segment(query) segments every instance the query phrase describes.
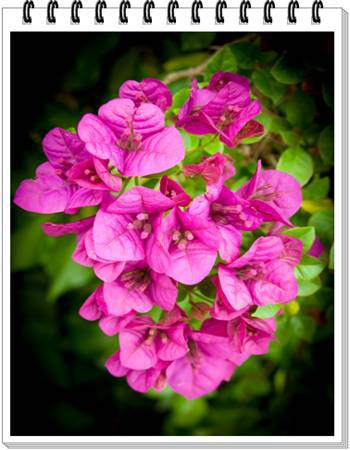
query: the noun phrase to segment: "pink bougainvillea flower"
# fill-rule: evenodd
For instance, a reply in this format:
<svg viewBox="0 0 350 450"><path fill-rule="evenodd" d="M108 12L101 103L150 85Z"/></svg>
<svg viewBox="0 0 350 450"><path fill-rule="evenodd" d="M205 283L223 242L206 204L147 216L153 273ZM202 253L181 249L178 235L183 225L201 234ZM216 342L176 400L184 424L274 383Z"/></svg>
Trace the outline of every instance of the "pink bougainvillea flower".
<svg viewBox="0 0 350 450"><path fill-rule="evenodd" d="M123 316L118 316L108 315L107 309L103 294L103 287L99 286L88 298L83 304L79 310L79 315L86 320L91 321L99 320L99 326L104 333L109 336L113 336L119 332L134 318L135 314L133 311Z"/></svg>
<svg viewBox="0 0 350 450"><path fill-rule="evenodd" d="M84 188L96 190L118 192L120 189L122 184L121 179L110 172L107 162L96 158L89 158L76 164L67 172L67 176L70 181Z"/></svg>
<svg viewBox="0 0 350 450"><path fill-rule="evenodd" d="M162 272L163 271L169 276L182 283L190 285L198 283L206 277L215 263L219 242L215 226L208 221L200 217L196 217L187 211L182 211L175 206L170 212L162 221L157 230L149 241L147 250L149 263L154 270Z"/></svg>
<svg viewBox="0 0 350 450"><path fill-rule="evenodd" d="M172 200L176 205L181 206L187 206L191 202L191 198L185 191L180 184L164 175L160 181L160 191L166 196Z"/></svg>
<svg viewBox="0 0 350 450"><path fill-rule="evenodd" d="M202 330L198 332L192 331L189 332L188 343L189 350L186 355L173 361L166 370L167 382L173 390L190 400L206 394L215 390L224 381L228 381L231 377L235 367L235 364L228 360L231 351L228 337L218 336Z"/></svg>
<svg viewBox="0 0 350 450"><path fill-rule="evenodd" d="M155 366L160 361L172 361L182 357L188 352L187 337L185 330L186 324L182 322L177 322L170 325L155 324L151 318L146 316L134 317L127 325L120 330L119 340L120 356L120 361L123 366L129 369L138 370L145 370Z"/></svg>
<svg viewBox="0 0 350 450"><path fill-rule="evenodd" d="M250 317L248 311L228 321L224 321L212 319L206 320L201 327L201 331L228 339L230 351L229 359L237 363L237 355L241 354L246 359L243 355L257 355L267 353L271 341L275 338L274 334L276 330L276 323L274 318L262 319Z"/></svg>
<svg viewBox="0 0 350 450"><path fill-rule="evenodd" d="M233 308L231 304L228 300L221 286L219 277L216 274L212 279L213 283L216 288L216 296L215 300L214 305L210 311L211 316L215 319L227 321L236 318L244 313L249 310L249 305L237 310Z"/></svg>
<svg viewBox="0 0 350 450"><path fill-rule="evenodd" d="M103 281L109 283L115 280L121 273L125 266L125 262L121 262L117 260L113 261L106 260L97 256L95 249L93 234L93 228L91 227L84 233L78 236L78 240L76 248L72 256L73 261L87 267L92 267L97 277Z"/></svg>
<svg viewBox="0 0 350 450"><path fill-rule="evenodd" d="M14 203L21 208L31 212L46 214L56 213L64 211L68 209L69 201L76 191L76 186L70 184L56 174L56 170L52 167L50 163L46 162L38 166L36 170L36 177L34 180L30 179L22 181L16 192L14 199Z"/></svg>
<svg viewBox="0 0 350 450"><path fill-rule="evenodd" d="M78 125L79 136L86 145L87 151L98 158L110 161L120 172L124 176L144 176L165 171L179 163L184 157L185 151L180 133L174 126L164 127L164 114L158 106L148 103L143 103L138 107L129 99L115 99L102 106L99 110L99 115L85 114Z"/></svg>
<svg viewBox="0 0 350 450"><path fill-rule="evenodd" d="M177 125L183 128L190 133L201 135L214 133L219 135L221 140L228 146L231 147L238 145L243 138L262 135L264 130L262 125L252 119L260 113L261 109L259 101L250 99L249 88L249 82L241 76L235 76L230 80L230 76L222 72L212 79L207 88L199 89L197 80L193 80L190 96L187 102L181 108L178 116Z"/></svg>
<svg viewBox="0 0 350 450"><path fill-rule="evenodd" d="M98 211L94 225L93 237L96 253L99 257L109 261L135 261L142 260L146 257L145 249L145 245L157 226L160 214L174 206L174 202L160 192L140 186L131 189L123 194L105 209L102 208Z"/></svg>
<svg viewBox="0 0 350 450"><path fill-rule="evenodd" d="M120 357L120 352L118 351L108 359L105 365L110 374L116 377L127 377L127 381L130 387L135 390L142 393L148 392L152 387L159 392L166 386L166 379L165 370L169 364L162 361L158 361L155 366L144 370L133 370L125 367L121 364Z"/></svg>
<svg viewBox="0 0 350 450"><path fill-rule="evenodd" d="M43 140L43 149L50 162L41 164L36 170L36 180L26 180L22 182L17 191L14 200L16 204L24 209L35 212L44 213L68 212L76 208L98 205L102 202L105 196L104 191L119 191L121 184L120 179L109 172L106 163L90 156L84 149L84 144L77 135L59 128L55 128L48 133Z"/></svg>
<svg viewBox="0 0 350 450"><path fill-rule="evenodd" d="M307 254L310 256L317 258L318 258L322 255L324 251L324 247L322 243L319 238L316 237L312 245Z"/></svg>
<svg viewBox="0 0 350 450"><path fill-rule="evenodd" d="M225 261L229 262L239 255L240 247L242 238L240 230L250 231L257 228L261 224L262 220L255 212L251 210L250 205L243 201L233 192L224 186L219 191L215 192L207 193L196 198L190 206L190 212L195 215L203 217L216 227L219 240L219 251L221 258Z"/></svg>
<svg viewBox="0 0 350 450"><path fill-rule="evenodd" d="M287 303L294 299L297 295L298 286L294 275L293 266L283 259L285 249L281 238L273 236L258 238L245 254L226 266L219 265L218 270L218 274L222 290L233 309L238 310L250 305L262 305L278 303Z"/></svg>
<svg viewBox="0 0 350 450"><path fill-rule="evenodd" d="M183 171L185 176L191 177L200 175L205 181L208 187L214 186L220 189L223 185L225 181L232 177L235 173L235 169L232 163L228 157L220 153L217 153L207 158L204 158L203 161L197 164L185 165L183 167Z"/></svg>
<svg viewBox="0 0 350 450"><path fill-rule="evenodd" d="M137 261L139 262L127 263L118 277L111 283L104 283L104 298L106 305L108 314L119 316L124 315L133 310L141 313L149 311L155 304L164 310L169 311L173 309L177 298L177 288L174 283L167 275L158 273L154 271L143 261Z"/></svg>
<svg viewBox="0 0 350 450"><path fill-rule="evenodd" d="M301 187L297 180L291 175L275 170L262 170L261 165L261 161L259 161L257 167L255 175L236 192L243 199L247 200L250 204L264 219L264 221L279 221L289 226L293 225L287 220L296 213L301 206L302 198Z"/></svg>
<svg viewBox="0 0 350 450"><path fill-rule="evenodd" d="M143 103L151 103L159 107L161 110L165 111L172 105L172 95L170 90L164 83L157 79L151 78L145 78L140 82L133 80L128 80L122 84L119 90L119 97L133 100L136 106L139 106Z"/></svg>
<svg viewBox="0 0 350 450"><path fill-rule="evenodd" d="M65 223L61 224L57 223L49 222L42 224L42 228L45 233L50 236L62 236L68 234L77 234L85 232L90 228L91 228L95 219L95 215L78 221Z"/></svg>

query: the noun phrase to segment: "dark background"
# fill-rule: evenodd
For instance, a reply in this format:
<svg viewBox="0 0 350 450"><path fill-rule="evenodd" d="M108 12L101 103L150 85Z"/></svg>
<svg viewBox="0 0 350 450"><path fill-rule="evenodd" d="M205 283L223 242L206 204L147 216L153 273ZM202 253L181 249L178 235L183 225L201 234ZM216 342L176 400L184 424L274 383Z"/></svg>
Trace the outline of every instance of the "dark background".
<svg viewBox="0 0 350 450"><path fill-rule="evenodd" d="M322 325L311 342L302 341L286 347L283 356L271 360L267 357L252 358L247 370L207 399L192 403L166 392L161 398L154 394L142 395L131 390L123 380L113 378L101 366L113 349L110 338L103 337L96 326L77 317L78 308L91 291L94 281L84 277L73 286L52 286L53 274L62 260L63 239L56 244L41 234L39 224L45 220L12 207L12 250L11 347L11 435L138 435L194 434L205 435L333 435L333 323L328 310L333 301L332 278L329 274L323 289ZM175 33L11 33L11 169L13 193L21 179L33 177L35 165L44 160L40 145L43 135L53 126L72 127L83 111L93 111L106 100L116 95L121 82L129 78L140 79L146 76L158 76L189 64L187 60L200 61L200 54L212 47L240 38L238 33L217 33L210 43L193 51L181 34ZM316 69L310 79L310 90L317 81L332 83L333 71L333 35L323 33L270 33L261 35L263 48L289 54L299 62L303 59ZM326 123L332 113L319 107L319 121Z"/></svg>

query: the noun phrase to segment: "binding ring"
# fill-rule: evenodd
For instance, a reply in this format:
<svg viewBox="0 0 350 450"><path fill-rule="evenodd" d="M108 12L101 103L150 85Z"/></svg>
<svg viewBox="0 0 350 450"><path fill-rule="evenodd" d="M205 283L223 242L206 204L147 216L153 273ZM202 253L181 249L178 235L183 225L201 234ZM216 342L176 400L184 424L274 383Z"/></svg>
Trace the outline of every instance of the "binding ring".
<svg viewBox="0 0 350 450"><path fill-rule="evenodd" d="M104 18L102 14L102 9L105 9L107 6L105 0L98 0L95 6L95 22L99 24L103 24L104 22Z"/></svg>
<svg viewBox="0 0 350 450"><path fill-rule="evenodd" d="M295 14L295 10L296 8L299 9L299 5L298 0L292 0L288 5L288 23L296 23L297 21Z"/></svg>
<svg viewBox="0 0 350 450"><path fill-rule="evenodd" d="M144 23L149 24L153 23L152 22L152 18L150 13L151 9L154 9L155 7L154 1L152 0L146 0L144 4L143 11L143 19Z"/></svg>
<svg viewBox="0 0 350 450"><path fill-rule="evenodd" d="M47 22L50 23L56 23L56 18L54 14L54 9L57 8L58 8L58 4L56 0L50 0L47 7Z"/></svg>
<svg viewBox="0 0 350 450"><path fill-rule="evenodd" d="M225 0L218 0L218 2L216 4L216 8L215 17L216 23L220 24L224 23L223 9L225 9L227 8L227 4Z"/></svg>
<svg viewBox="0 0 350 450"><path fill-rule="evenodd" d="M126 14L127 9L131 8L131 5L129 0L122 0L122 1L119 8L119 19L120 23L125 24L129 23L128 22L128 18Z"/></svg>
<svg viewBox="0 0 350 450"><path fill-rule="evenodd" d="M251 8L251 4L249 0L243 0L240 5L240 18L239 16L240 23L248 23L249 21L247 14L247 10L249 7L249 9Z"/></svg>
<svg viewBox="0 0 350 450"><path fill-rule="evenodd" d="M23 22L26 23L32 23L32 19L30 15L30 9L33 8L34 8L34 4L32 0L27 0L24 2L23 9Z"/></svg>
<svg viewBox="0 0 350 450"><path fill-rule="evenodd" d="M192 2L191 15L191 19L193 24L200 24L199 9L201 9L203 8L203 4L201 0L194 0L193 4Z"/></svg>
<svg viewBox="0 0 350 450"><path fill-rule="evenodd" d="M176 23L175 10L179 8L179 4L177 0L170 0L168 4L167 11L167 19L168 23L173 24L175 24Z"/></svg>
<svg viewBox="0 0 350 450"><path fill-rule="evenodd" d="M321 19L319 15L319 10L320 8L323 9L323 4L322 0L315 0L312 6L312 21L314 24L318 24L321 23Z"/></svg>
<svg viewBox="0 0 350 450"><path fill-rule="evenodd" d="M79 24L80 22L80 18L78 12L79 9L83 7L81 0L74 0L71 7L71 22L75 24Z"/></svg>
<svg viewBox="0 0 350 450"><path fill-rule="evenodd" d="M271 8L275 8L275 4L273 0L267 0L264 5L264 23L272 23Z"/></svg>

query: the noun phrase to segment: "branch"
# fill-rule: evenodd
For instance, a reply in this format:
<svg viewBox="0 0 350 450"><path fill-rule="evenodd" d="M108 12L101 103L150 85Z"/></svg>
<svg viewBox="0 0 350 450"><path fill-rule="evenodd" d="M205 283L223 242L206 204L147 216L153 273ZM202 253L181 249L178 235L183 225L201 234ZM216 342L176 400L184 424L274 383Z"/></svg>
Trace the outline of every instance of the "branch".
<svg viewBox="0 0 350 450"><path fill-rule="evenodd" d="M176 71L169 74L164 78L164 83L166 84L170 84L180 79L187 78L193 78L203 73L208 63L209 59L208 59L198 66L194 68L192 68Z"/></svg>
<svg viewBox="0 0 350 450"><path fill-rule="evenodd" d="M203 74L204 71L210 60L212 55L210 57L198 66L194 68L192 68L176 71L169 74L163 80L165 84L170 84L180 79L187 78L193 78L199 75ZM248 41L252 41L257 37L256 33L249 33L242 37L236 39L225 44L221 46L215 46L210 47L211 50L215 50L216 52L228 45L232 45L241 42Z"/></svg>

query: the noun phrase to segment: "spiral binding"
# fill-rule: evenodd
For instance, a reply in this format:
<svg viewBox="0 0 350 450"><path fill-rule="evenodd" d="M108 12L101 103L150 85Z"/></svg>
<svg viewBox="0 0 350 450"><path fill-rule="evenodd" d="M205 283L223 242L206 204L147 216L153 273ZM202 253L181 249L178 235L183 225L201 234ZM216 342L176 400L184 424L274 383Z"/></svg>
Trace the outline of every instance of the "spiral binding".
<svg viewBox="0 0 350 450"><path fill-rule="evenodd" d="M316 24L317 24L321 23L321 19L319 15L319 11L320 7L321 9L323 8L323 4L322 0L315 0L312 6L312 22Z"/></svg>
<svg viewBox="0 0 350 450"><path fill-rule="evenodd" d="M174 24L176 23L175 10L179 8L179 4L177 0L170 0L168 4L167 11L167 20L169 24Z"/></svg>
<svg viewBox="0 0 350 450"><path fill-rule="evenodd" d="M223 9L225 9L227 8L227 4L225 0L218 0L217 4L216 2L215 15L215 19L216 23L220 24L224 23L225 20L223 14Z"/></svg>
<svg viewBox="0 0 350 450"><path fill-rule="evenodd" d="M150 13L151 9L154 9L155 7L154 1L152 0L146 0L145 4L144 2L143 13L143 19L144 23L149 24L153 23L152 22L152 18Z"/></svg>
<svg viewBox="0 0 350 450"><path fill-rule="evenodd" d="M273 8L275 8L275 4L273 0L267 0L264 5L264 23L270 24L273 20L272 21L271 10Z"/></svg>
<svg viewBox="0 0 350 450"><path fill-rule="evenodd" d="M71 6L71 22L74 24L79 24L80 22L80 18L78 12L79 9L83 7L81 0L74 0Z"/></svg>
<svg viewBox="0 0 350 450"><path fill-rule="evenodd" d="M249 19L247 15L247 9L249 9L251 8L251 4L249 0L243 0L240 5L240 10L239 19L241 24L247 24L249 21Z"/></svg>
<svg viewBox="0 0 350 450"><path fill-rule="evenodd" d="M295 14L295 10L296 8L299 9L299 5L298 0L291 0L289 4L288 5L288 23L295 24L297 21Z"/></svg>
<svg viewBox="0 0 350 450"><path fill-rule="evenodd" d="M215 22L222 25L225 21L223 10L228 8L226 0L217 0L215 7ZM33 0L25 0L23 5L22 12L23 23L28 24L32 24L31 10L35 8ZM176 24L175 10L179 9L179 4L178 0L169 0L167 8L167 22L170 24ZM199 10L203 8L202 0L193 0L191 8L191 20L193 24L200 24L201 20L199 14ZM128 19L127 10L131 8L130 0L121 0L119 7L119 22L122 24L128 24ZM154 0L145 0L143 7L143 22L146 24L152 24L152 19L151 10L155 8ZM246 11L251 8L250 0L242 0L239 9L239 20L241 24L246 24L250 21ZM312 15L311 19L313 24L321 24L320 9L324 8L322 0L315 0L312 5ZM80 24L79 9L83 8L82 0L73 0L71 7L71 22L74 24ZM95 22L98 24L104 24L103 9L107 8L106 0L98 0L95 6ZM49 0L47 7L47 22L51 24L56 24L55 10L59 7L57 0ZM263 13L264 23L269 24L273 21L271 10L275 8L275 0L266 0ZM291 0L288 5L288 23L294 24L298 21L294 10L299 9L299 0Z"/></svg>
<svg viewBox="0 0 350 450"><path fill-rule="evenodd" d="M98 24L103 24L104 22L104 18L101 11L107 7L105 0L98 0L95 6L95 22Z"/></svg>
<svg viewBox="0 0 350 450"><path fill-rule="evenodd" d="M30 11L33 7L34 9L34 4L32 0L27 0L24 2L23 9L23 22L28 24L31 23L32 23L32 19L30 15Z"/></svg>
<svg viewBox="0 0 350 450"><path fill-rule="evenodd" d="M54 14L54 11L57 7L58 9L58 4L57 0L50 0L47 6L47 22L52 24L56 23L56 18Z"/></svg>
<svg viewBox="0 0 350 450"><path fill-rule="evenodd" d="M201 9L203 8L203 4L201 0L194 0L192 4L191 13L191 20L193 24L200 24L199 9Z"/></svg>
<svg viewBox="0 0 350 450"><path fill-rule="evenodd" d="M124 0L120 3L119 12L119 22L123 24L127 24L128 22L128 18L126 13L128 9L132 8L129 0Z"/></svg>

